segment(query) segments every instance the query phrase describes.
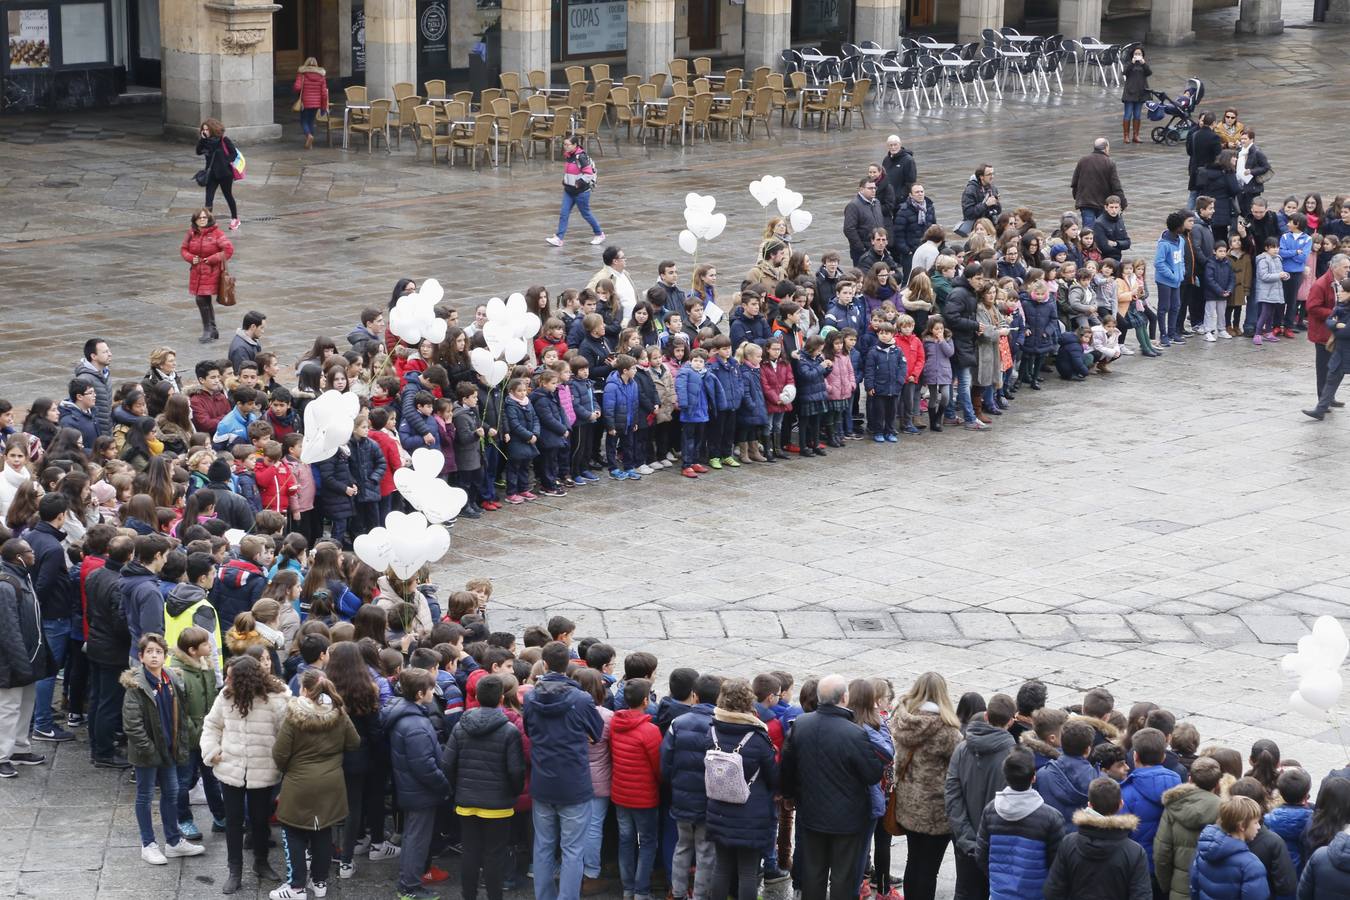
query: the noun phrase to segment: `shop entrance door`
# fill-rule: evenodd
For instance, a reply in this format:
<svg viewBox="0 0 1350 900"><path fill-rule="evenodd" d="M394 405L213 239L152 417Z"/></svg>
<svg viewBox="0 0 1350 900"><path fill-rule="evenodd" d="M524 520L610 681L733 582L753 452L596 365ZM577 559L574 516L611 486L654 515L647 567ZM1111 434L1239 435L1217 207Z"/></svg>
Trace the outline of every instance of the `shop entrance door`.
<svg viewBox="0 0 1350 900"><path fill-rule="evenodd" d="M719 14L720 0L688 0L688 28L689 46L691 51L710 50L718 49L720 41Z"/></svg>

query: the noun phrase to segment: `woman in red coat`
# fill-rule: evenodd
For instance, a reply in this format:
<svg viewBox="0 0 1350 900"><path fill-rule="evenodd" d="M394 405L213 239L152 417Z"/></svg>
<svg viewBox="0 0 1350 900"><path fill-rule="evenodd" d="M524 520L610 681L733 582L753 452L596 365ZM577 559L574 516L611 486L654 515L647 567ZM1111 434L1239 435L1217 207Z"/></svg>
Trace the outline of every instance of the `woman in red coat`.
<svg viewBox="0 0 1350 900"><path fill-rule="evenodd" d="M194 214L190 230L181 245L180 254L190 267L189 290L194 297L202 320L203 332L199 340L202 344L219 338L214 314L213 297L218 293L221 274L225 261L232 257L234 252L232 243L218 227L212 213L203 207Z"/></svg>
<svg viewBox="0 0 1350 900"><path fill-rule="evenodd" d="M329 106L329 95L325 69L319 66L315 57L309 57L299 69L294 85L295 92L299 94L301 124L305 139L305 150L311 149L314 141L315 122L319 110L327 110Z"/></svg>

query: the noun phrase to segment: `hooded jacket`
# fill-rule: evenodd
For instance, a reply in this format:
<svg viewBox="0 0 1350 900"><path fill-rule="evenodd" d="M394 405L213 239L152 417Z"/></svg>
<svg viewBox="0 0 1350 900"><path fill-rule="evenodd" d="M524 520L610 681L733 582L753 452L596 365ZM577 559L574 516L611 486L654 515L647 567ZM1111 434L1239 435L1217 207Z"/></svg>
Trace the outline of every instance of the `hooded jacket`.
<svg viewBox="0 0 1350 900"><path fill-rule="evenodd" d="M952 289L943 304L942 315L955 349L952 359L953 368L974 368L977 362L977 351L976 344L978 325L976 318L977 300L968 280L963 277L954 280Z"/></svg>
<svg viewBox="0 0 1350 900"><path fill-rule="evenodd" d="M661 744L660 757L660 770L663 781L670 786L670 807L672 817L678 821L701 822L706 818L707 801L704 784L704 757L711 744L710 729L712 725L714 704L701 702L673 720Z"/></svg>
<svg viewBox="0 0 1350 900"><path fill-rule="evenodd" d="M1163 813L1153 843L1153 864L1159 886L1174 900L1189 900L1190 894L1189 876L1201 830L1217 821L1221 800L1218 795L1191 784L1181 784L1165 792L1162 797Z"/></svg>
<svg viewBox="0 0 1350 900"><path fill-rule="evenodd" d="M530 398L540 426L538 446L542 449L549 450L564 449L567 445L568 430L557 390L549 391L539 386L531 393Z"/></svg>
<svg viewBox="0 0 1350 900"><path fill-rule="evenodd" d="M978 176L972 174L967 181L960 200L963 220L971 221L986 218L995 223L1002 212L998 189L994 184L984 185ZM985 198L992 195L996 202L992 205L986 204Z"/></svg>
<svg viewBox="0 0 1350 900"><path fill-rule="evenodd" d="M130 656L130 633L122 599L121 576L122 565L110 559L103 565L88 574L84 586L88 634L85 646L85 654L91 662L108 667L123 668Z"/></svg>
<svg viewBox="0 0 1350 900"><path fill-rule="evenodd" d="M213 676L222 671L221 666L222 633L216 608L208 600L206 591L198 585L186 582L174 584L165 600L164 610L165 622L164 638L177 654L177 640L182 631L191 626L201 627L210 635L211 652L205 661ZM202 709L201 716L205 715L207 709ZM207 701L206 708L211 704Z"/></svg>
<svg viewBox="0 0 1350 900"><path fill-rule="evenodd" d="M977 838L984 811L997 792L1006 786L1003 773L1003 762L1015 746L1015 741L1006 729L997 728L977 719L968 725L964 742L953 751L947 771L944 788L945 807L957 849L968 856L974 856L977 850Z"/></svg>
<svg viewBox="0 0 1350 900"><path fill-rule="evenodd" d="M898 153L892 154L888 152L882 160L882 166L898 202L909 196L910 189L917 180L917 167L913 154L908 148L902 147Z"/></svg>
<svg viewBox="0 0 1350 900"><path fill-rule="evenodd" d="M978 835L976 857L989 876L990 900L1018 900L1042 896L1045 881L1063 834L1063 820L1059 813L1047 805L1034 790L1018 791L1006 786L985 806Z"/></svg>
<svg viewBox="0 0 1350 900"><path fill-rule="evenodd" d="M1059 811L1066 823L1066 831L1074 830L1073 816L1088 804L1088 789L1092 780L1099 776L1100 772L1087 758L1062 755L1037 770L1035 787L1047 804Z"/></svg>
<svg viewBox="0 0 1350 900"><path fill-rule="evenodd" d="M167 667L161 670L161 679L167 679L173 700L172 733L167 735L157 702L155 689L150 686L144 666L138 661L134 666L125 670L119 678L119 683L125 691L122 712L123 729L127 737L126 755L129 762L136 767L159 767L182 764L188 760L193 745L189 737L189 721L184 709L184 686L180 675Z"/></svg>
<svg viewBox="0 0 1350 900"><path fill-rule="evenodd" d="M897 344L884 344L879 342L866 353L863 374L863 382L869 394L874 392L878 396L898 396L907 376L907 363Z"/></svg>
<svg viewBox="0 0 1350 900"><path fill-rule="evenodd" d="M201 727L200 748L203 761L212 767L217 780L234 787L253 789L273 786L281 780L281 773L272 755L272 749L289 708L290 696L283 688L262 698L254 698L247 716L241 716L232 701L221 692L216 697Z"/></svg>
<svg viewBox="0 0 1350 900"><path fill-rule="evenodd" d="M747 341L763 346L768 340L770 336L770 326L764 315L758 314L752 317L745 314L743 309L738 309L732 316L730 328L730 338L733 352L743 343Z"/></svg>
<svg viewBox="0 0 1350 900"><path fill-rule="evenodd" d="M1160 765L1136 767L1121 785L1122 794L1125 810L1139 818L1139 826L1132 837L1144 848L1149 861L1150 872L1154 870L1153 854L1154 840L1163 812L1163 797L1167 791L1180 784L1180 779L1175 773Z"/></svg>
<svg viewBox="0 0 1350 900"><path fill-rule="evenodd" d="M651 716L641 709L625 709L616 712L610 723L610 742L612 773L611 799L618 806L639 809L656 808L659 803L659 787L661 778L660 759L661 737L659 729L652 723Z"/></svg>
<svg viewBox="0 0 1350 900"><path fill-rule="evenodd" d="M80 432L86 448L92 448L99 434L99 427L94 410L85 411L70 400L63 400L60 404L60 416L59 425L63 428L73 428Z"/></svg>
<svg viewBox="0 0 1350 900"><path fill-rule="evenodd" d="M1248 843L1248 847L1260 862L1266 875L1267 886L1271 895L1276 900L1293 900L1298 887L1298 878L1283 840L1267 828L1261 827L1255 837Z"/></svg>
<svg viewBox="0 0 1350 900"><path fill-rule="evenodd" d="M1282 805L1272 810L1264 816L1264 825L1283 840L1289 854L1291 862L1297 872L1301 874L1307 861L1303 856L1301 837L1312 817L1314 809L1311 805L1295 806ZM1349 890L1345 896L1350 896Z"/></svg>
<svg viewBox="0 0 1350 900"><path fill-rule="evenodd" d="M1074 814L1072 824L1077 832L1067 834L1060 843L1044 887L1044 900L1150 900L1153 896L1145 853L1129 836L1138 825L1136 817L1129 815L1102 816L1089 808Z"/></svg>
<svg viewBox="0 0 1350 900"><path fill-rule="evenodd" d="M123 611L127 622L131 647L135 647L143 634L152 632L162 634L164 630L164 601L158 587L159 576L134 559L122 567L120 587Z"/></svg>
<svg viewBox="0 0 1350 900"><path fill-rule="evenodd" d="M542 677L526 698L523 710L526 732L531 740L532 798L541 802L557 805L572 805L590 800L593 796L589 770L588 742L601 740L604 724L592 697L580 689L576 682L559 673L550 672Z"/></svg>
<svg viewBox="0 0 1350 900"><path fill-rule="evenodd" d="M27 572L16 565L4 562L0 567L0 688L6 689L26 687L54 673L41 624L40 607ZM127 655L123 654L120 663L125 664Z"/></svg>
<svg viewBox="0 0 1350 900"><path fill-rule="evenodd" d="M67 620L76 609L73 602L74 582L70 576L70 563L63 544L67 534L47 522L40 522L24 534L35 556L35 561L30 570L30 575L40 606L43 620Z"/></svg>
<svg viewBox="0 0 1350 900"><path fill-rule="evenodd" d="M1336 835L1330 844L1316 850L1308 861L1299 884L1298 900L1342 900L1350 895L1350 834L1342 833Z"/></svg>
<svg viewBox="0 0 1350 900"><path fill-rule="evenodd" d="M681 365L675 380L675 387L682 423L705 423L709 421L710 407L707 389L705 382L712 377L706 368L701 371L696 370L692 364Z"/></svg>
<svg viewBox="0 0 1350 900"><path fill-rule="evenodd" d="M1225 834L1217 825L1210 824L1203 829L1198 840L1194 865L1190 873L1189 883L1191 900L1267 900L1269 893L1265 868L1243 841Z"/></svg>
<svg viewBox="0 0 1350 900"><path fill-rule="evenodd" d="M911 714L900 708L891 717L890 724L895 750L895 770L896 818L906 830L931 835L946 835L951 831L944 804L944 782L952 754L962 739L959 728L945 723L937 713L922 712Z"/></svg>
<svg viewBox="0 0 1350 900"><path fill-rule="evenodd" d="M521 734L500 708L480 707L467 711L450 735L441 757L441 768L447 780L454 804L459 807L488 810L506 810L512 808L524 787L526 764Z"/></svg>
<svg viewBox="0 0 1350 900"><path fill-rule="evenodd" d="M771 845L776 835L773 797L779 783L779 771L773 746L762 723L731 721L726 711L714 711L713 727L719 749L730 752L749 734L748 739L739 751L744 775L750 787L748 800L742 805L713 800L708 800L706 815L708 838L720 846L761 848Z"/></svg>
<svg viewBox="0 0 1350 900"><path fill-rule="evenodd" d="M265 573L257 564L243 559L231 559L219 568L216 580L210 592L210 597L220 619L227 627L232 625L239 613L251 610L254 603L262 596L268 581Z"/></svg>
<svg viewBox="0 0 1350 900"><path fill-rule="evenodd" d="M348 808L343 766L344 752L358 748L361 738L344 711L334 708L324 696L321 703L316 703L305 696L291 700L272 749L273 760L283 775L276 817L284 825L309 830L318 830L330 827L347 815ZM414 796L400 792L400 802L405 804L415 800ZM430 767L439 776L433 753Z"/></svg>
<svg viewBox="0 0 1350 900"><path fill-rule="evenodd" d="M442 767L436 731L428 709L400 696L381 711L381 726L387 741L395 786L401 806L408 809L429 809L444 803L450 796L450 783Z"/></svg>
<svg viewBox="0 0 1350 900"><path fill-rule="evenodd" d="M782 796L796 800L798 821L802 828L829 834L853 834L867 830L872 817L868 788L880 780L885 767L863 730L854 724L851 711L840 706L825 704L795 721L783 748L781 782Z"/></svg>
<svg viewBox="0 0 1350 900"><path fill-rule="evenodd" d="M199 747L204 720L218 692L215 670L209 656L199 659L190 657L171 643L172 650L169 659L169 667L180 675L184 689L179 698L181 712L187 719L189 745L193 748Z"/></svg>

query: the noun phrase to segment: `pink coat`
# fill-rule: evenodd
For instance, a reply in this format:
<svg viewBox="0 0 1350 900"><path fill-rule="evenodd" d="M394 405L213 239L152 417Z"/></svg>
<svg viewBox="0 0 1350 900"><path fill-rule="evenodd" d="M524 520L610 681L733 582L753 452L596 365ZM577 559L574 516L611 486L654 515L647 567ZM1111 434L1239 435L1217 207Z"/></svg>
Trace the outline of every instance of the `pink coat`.
<svg viewBox="0 0 1350 900"><path fill-rule="evenodd" d="M293 460L287 460L295 480L297 491L292 495L290 508L293 515L298 515L313 509L315 504L316 486L310 465Z"/></svg>
<svg viewBox="0 0 1350 900"><path fill-rule="evenodd" d="M295 80L294 89L300 96L302 108L307 109L327 109L329 105L329 95L325 72L322 68L302 66Z"/></svg>
<svg viewBox="0 0 1350 900"><path fill-rule="evenodd" d="M857 387L857 381L850 358L846 352L834 356L833 365L827 372L824 379L827 399L831 401L840 401L850 399Z"/></svg>
<svg viewBox="0 0 1350 900"><path fill-rule="evenodd" d="M595 796L608 798L611 794L612 768L612 757L610 748L611 722L615 712L605 707L596 707L604 723L602 738L588 745L590 774Z"/></svg>

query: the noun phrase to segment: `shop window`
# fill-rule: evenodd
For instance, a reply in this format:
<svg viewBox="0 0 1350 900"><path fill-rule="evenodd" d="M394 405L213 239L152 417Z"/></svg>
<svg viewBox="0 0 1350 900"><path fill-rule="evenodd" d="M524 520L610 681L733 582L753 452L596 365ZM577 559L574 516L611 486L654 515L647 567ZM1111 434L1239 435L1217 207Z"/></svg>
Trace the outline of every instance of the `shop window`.
<svg viewBox="0 0 1350 900"><path fill-rule="evenodd" d="M63 65L102 63L108 62L107 7L102 3L63 4L60 8L61 56Z"/></svg>
<svg viewBox="0 0 1350 900"><path fill-rule="evenodd" d="M49 9L10 9L6 16L7 33L8 67L11 71L51 68L53 64L52 51L52 40Z"/></svg>

